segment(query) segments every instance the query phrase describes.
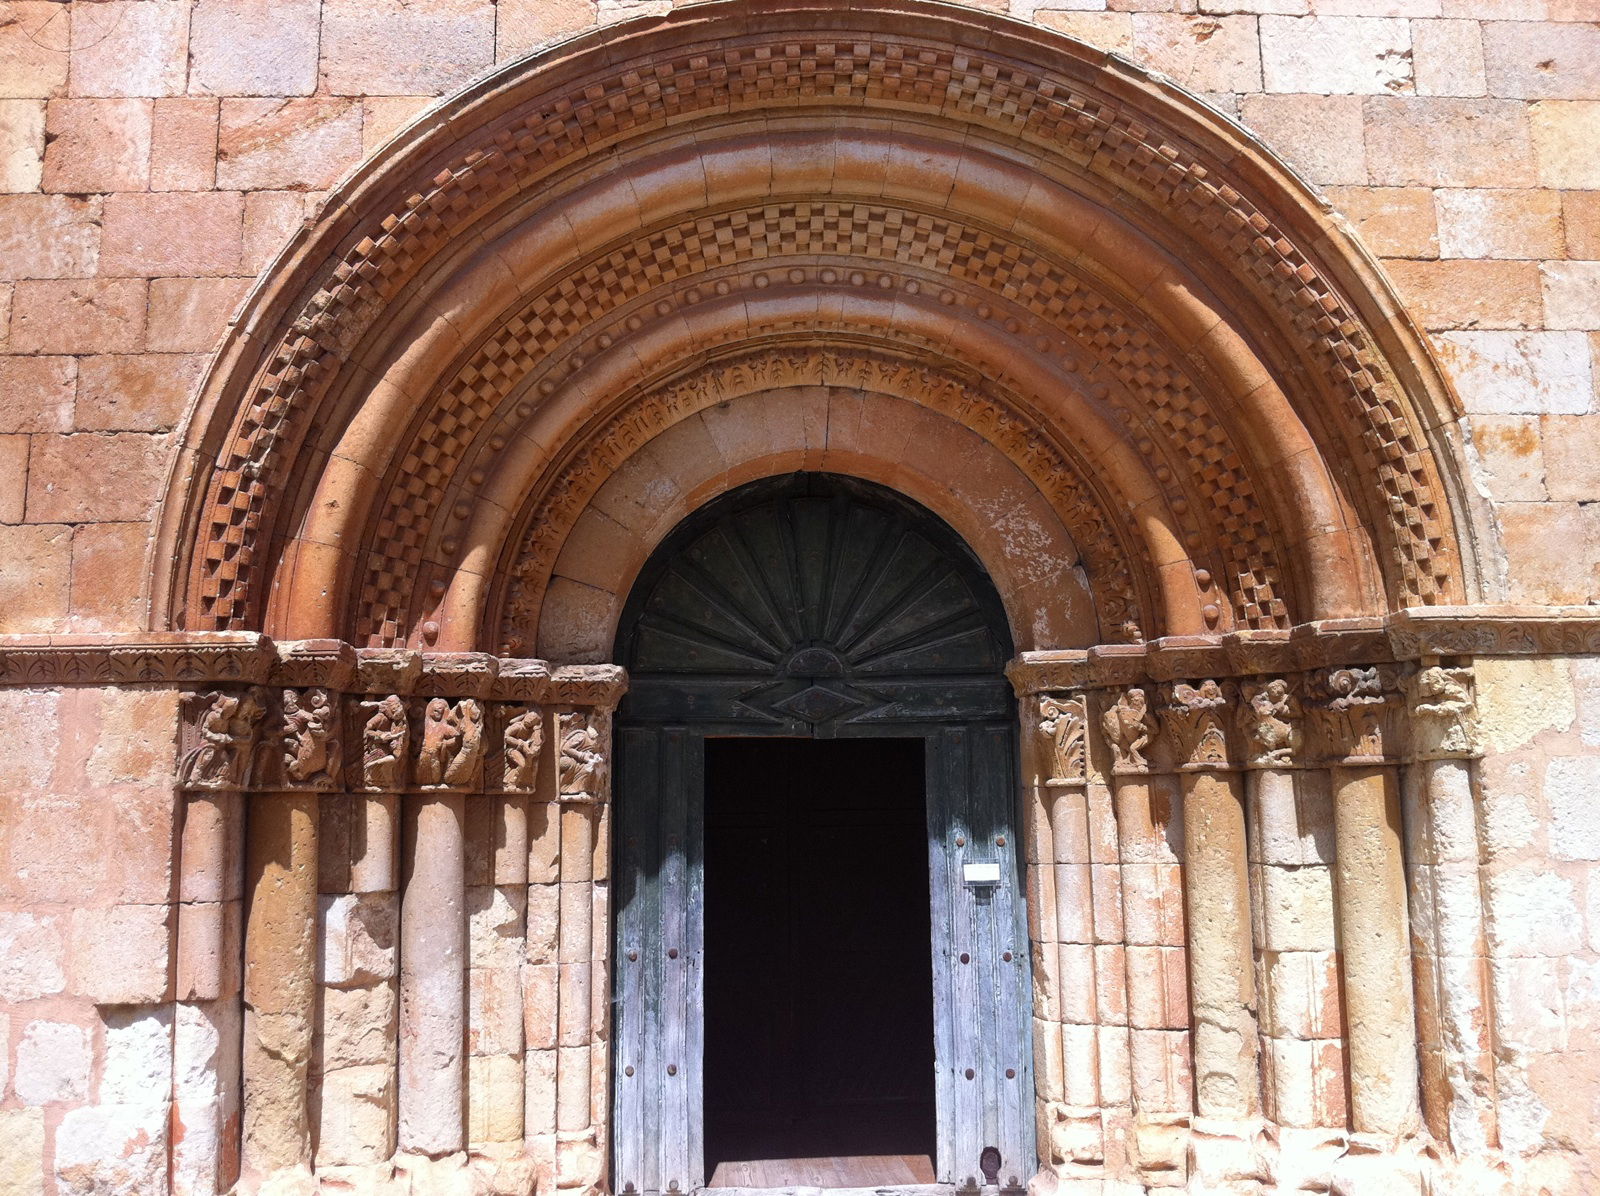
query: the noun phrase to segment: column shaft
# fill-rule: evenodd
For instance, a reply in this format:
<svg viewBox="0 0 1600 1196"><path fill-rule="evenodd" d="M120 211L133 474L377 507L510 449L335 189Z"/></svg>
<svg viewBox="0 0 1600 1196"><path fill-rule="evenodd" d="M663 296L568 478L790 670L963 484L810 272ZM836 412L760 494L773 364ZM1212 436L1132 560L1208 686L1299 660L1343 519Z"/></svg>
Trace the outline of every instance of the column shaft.
<svg viewBox="0 0 1600 1196"><path fill-rule="evenodd" d="M1418 1127L1418 1071L1413 984L1406 911L1407 902L1396 769L1391 765L1333 768L1339 920L1351 1074L1352 1128L1358 1132L1393 1135L1411 1132Z"/></svg>

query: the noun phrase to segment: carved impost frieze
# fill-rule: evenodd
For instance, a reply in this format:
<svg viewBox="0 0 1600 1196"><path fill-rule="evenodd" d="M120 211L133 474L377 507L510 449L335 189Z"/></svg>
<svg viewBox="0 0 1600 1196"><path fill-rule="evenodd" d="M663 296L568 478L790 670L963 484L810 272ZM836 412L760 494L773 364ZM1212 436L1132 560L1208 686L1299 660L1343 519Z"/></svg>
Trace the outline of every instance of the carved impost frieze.
<svg viewBox="0 0 1600 1196"><path fill-rule="evenodd" d="M1167 689L1167 698L1162 715L1162 726L1174 749L1177 766L1181 771L1237 768L1239 756L1235 742L1233 709L1238 693L1233 682L1206 679L1193 682L1175 682Z"/></svg>
<svg viewBox="0 0 1600 1196"><path fill-rule="evenodd" d="M281 641L275 644L276 656L268 678L274 686L317 686L342 691L350 690L355 684L357 669L357 654L353 646L345 641L332 639Z"/></svg>
<svg viewBox="0 0 1600 1196"><path fill-rule="evenodd" d="M1313 700L1311 705L1315 755L1329 764L1366 765L1388 762L1396 757L1402 746L1400 733L1403 708L1398 689L1398 670L1392 665L1351 665L1322 670L1312 674Z"/></svg>
<svg viewBox="0 0 1600 1196"><path fill-rule="evenodd" d="M1231 671L1222 636L1170 636L1151 641L1146 661L1146 676L1158 681L1176 682L1195 677L1219 678L1229 676Z"/></svg>
<svg viewBox="0 0 1600 1196"><path fill-rule="evenodd" d="M1112 751L1112 771L1117 775L1148 773L1150 765L1146 755L1159 731L1159 725L1151 708L1149 688L1142 686L1131 686L1122 690L1110 691L1105 695L1107 704L1101 715L1101 728Z"/></svg>
<svg viewBox="0 0 1600 1196"><path fill-rule="evenodd" d="M485 698L491 692L500 670L500 660L491 654L471 652L424 652L422 656L422 668L418 686L418 693L434 696Z"/></svg>
<svg viewBox="0 0 1600 1196"><path fill-rule="evenodd" d="M1042 693L1035 699L1038 732L1045 775L1044 784L1049 787L1081 787L1088 781L1087 726L1087 701L1082 693Z"/></svg>
<svg viewBox="0 0 1600 1196"><path fill-rule="evenodd" d="M1552 607L1506 605L1491 607L1412 607L1389 615L1387 633L1395 658L1408 660L1444 656L1499 655L1575 655L1600 654L1600 609L1594 606Z"/></svg>
<svg viewBox="0 0 1600 1196"><path fill-rule="evenodd" d="M579 802L602 803L609 799L610 781L607 753L611 738L611 717L609 709L560 710L557 717L558 749L557 770L557 790L560 802Z"/></svg>
<svg viewBox="0 0 1600 1196"><path fill-rule="evenodd" d="M558 667L553 671L548 691L548 700L553 703L568 706L589 706L606 710L614 709L627 691L627 672L617 665L568 665Z"/></svg>
<svg viewBox="0 0 1600 1196"><path fill-rule="evenodd" d="M1246 681L1241 685L1238 715L1246 765L1257 768L1284 768L1302 763L1304 705L1297 693L1295 679L1290 677L1273 677Z"/></svg>
<svg viewBox="0 0 1600 1196"><path fill-rule="evenodd" d="M1449 667L1436 663L1422 665L1405 679L1409 718L1406 756L1413 760L1460 759L1482 755L1482 745L1478 734L1473 673L1468 667Z"/></svg>
<svg viewBox="0 0 1600 1196"><path fill-rule="evenodd" d="M0 685L74 685L251 683L266 681L276 655L271 639L247 631L216 633L146 633L135 636L98 635L21 635L0 637Z"/></svg>

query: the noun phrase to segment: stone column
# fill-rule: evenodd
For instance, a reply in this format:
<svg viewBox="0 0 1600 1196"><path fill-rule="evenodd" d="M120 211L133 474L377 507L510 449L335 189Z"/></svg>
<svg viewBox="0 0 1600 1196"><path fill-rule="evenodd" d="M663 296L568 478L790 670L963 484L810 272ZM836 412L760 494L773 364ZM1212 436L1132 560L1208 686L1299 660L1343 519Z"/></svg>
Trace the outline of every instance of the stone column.
<svg viewBox="0 0 1600 1196"><path fill-rule="evenodd" d="M1330 761L1335 817L1337 902L1350 1066L1351 1127L1355 1132L1390 1138L1415 1132L1419 1124L1417 1047L1397 767L1388 760L1395 747L1397 702L1392 671L1375 666L1334 669L1322 676L1324 700L1319 712L1324 730L1323 744Z"/></svg>
<svg viewBox="0 0 1600 1196"><path fill-rule="evenodd" d="M1234 693L1232 685L1206 679L1197 685L1173 684L1166 710L1166 725L1176 747L1184 807L1184 868L1189 941L1188 954L1194 1049L1196 1123L1190 1149L1191 1166L1206 1183L1261 1178L1250 1142L1260 1111L1256 1006L1248 883L1243 781L1231 735Z"/></svg>
<svg viewBox="0 0 1600 1196"><path fill-rule="evenodd" d="M414 777L417 790L406 795L404 806L404 869L400 943L399 1149L434 1156L450 1154L465 1148L466 974L465 795L481 785L484 743L484 711L477 698L463 698L454 703L438 696L427 701L422 715Z"/></svg>
<svg viewBox="0 0 1600 1196"><path fill-rule="evenodd" d="M1150 755L1157 745L1157 725L1144 686L1109 693L1099 721L1111 754L1110 768L1120 870L1127 1020L1131 1066L1129 1099L1134 1113L1128 1161L1139 1179L1151 1186L1179 1186L1185 1181L1187 1124L1193 1101L1190 1046L1186 936L1181 859L1182 815L1175 774L1153 771Z"/></svg>
<svg viewBox="0 0 1600 1196"><path fill-rule="evenodd" d="M1462 1154L1477 1154L1497 1146L1490 986L1480 872L1480 849L1471 762L1478 753L1471 670L1427 661L1408 679L1409 721L1402 795L1406 826L1418 1016L1423 1114L1430 1132Z"/></svg>

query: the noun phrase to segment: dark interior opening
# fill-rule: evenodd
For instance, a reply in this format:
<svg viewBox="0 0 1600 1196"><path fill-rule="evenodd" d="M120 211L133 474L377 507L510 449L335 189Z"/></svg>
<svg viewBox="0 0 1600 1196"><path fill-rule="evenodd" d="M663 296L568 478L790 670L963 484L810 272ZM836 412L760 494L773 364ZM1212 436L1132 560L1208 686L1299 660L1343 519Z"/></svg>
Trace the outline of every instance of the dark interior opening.
<svg viewBox="0 0 1600 1196"><path fill-rule="evenodd" d="M936 1140L930 904L923 746L921 739L804 739L726 738L706 741L704 1019L705 1170L713 1187L856 1186L932 1182Z"/></svg>

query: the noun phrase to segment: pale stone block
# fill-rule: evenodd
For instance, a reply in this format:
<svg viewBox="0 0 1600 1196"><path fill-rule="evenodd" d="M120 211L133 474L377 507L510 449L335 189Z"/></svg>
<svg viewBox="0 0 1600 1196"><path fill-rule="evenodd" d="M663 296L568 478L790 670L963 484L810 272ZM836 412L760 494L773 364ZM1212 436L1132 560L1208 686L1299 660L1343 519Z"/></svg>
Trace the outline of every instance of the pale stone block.
<svg viewBox="0 0 1600 1196"><path fill-rule="evenodd" d="M1536 263L1525 261L1459 260L1388 262L1388 270L1409 310L1426 329L1513 329L1538 328L1542 323L1543 306Z"/></svg>
<svg viewBox="0 0 1600 1196"><path fill-rule="evenodd" d="M322 1036L320 1042L322 1069L326 1071L392 1061L395 1051L394 1040L398 1007L396 985L390 982L366 988L326 989L323 994Z"/></svg>
<svg viewBox="0 0 1600 1196"><path fill-rule="evenodd" d="M80 1102L88 1098L93 1052L90 1032L84 1027L67 1023L40 1020L31 1022L24 1028L16 1050L16 1062L13 1088L19 1100L30 1106L40 1106L55 1102Z"/></svg>
<svg viewBox="0 0 1600 1196"><path fill-rule="evenodd" d="M330 187L362 157L362 106L358 101L342 98L286 99L224 99L219 114L217 186L248 191L281 189L318 190Z"/></svg>
<svg viewBox="0 0 1600 1196"><path fill-rule="evenodd" d="M1573 683L1577 704L1578 728L1581 740L1587 746L1600 746L1600 657L1589 656L1573 659L1572 664Z"/></svg>
<svg viewBox="0 0 1600 1196"><path fill-rule="evenodd" d="M1594 402L1593 366L1587 338L1581 332L1463 331L1443 333L1435 342L1469 413L1479 414L1577 414L1590 412Z"/></svg>
<svg viewBox="0 0 1600 1196"><path fill-rule="evenodd" d="M242 265L245 272L256 272L265 268L284 247L305 218L307 197L303 193L288 191L256 191L246 195L243 228L244 257Z"/></svg>
<svg viewBox="0 0 1600 1196"><path fill-rule="evenodd" d="M520 972L524 1014L524 1034L528 1050L544 1050L554 1047L557 1041L559 1024L559 966L554 964L524 965Z"/></svg>
<svg viewBox="0 0 1600 1196"><path fill-rule="evenodd" d="M242 1019L241 1007L233 1001L176 1004L173 1022L173 1093L180 1106L218 1100L231 1091L239 1070L237 1050Z"/></svg>
<svg viewBox="0 0 1600 1196"><path fill-rule="evenodd" d="M97 268L103 200L62 195L0 196L0 269L11 279L76 277L94 273Z"/></svg>
<svg viewBox="0 0 1600 1196"><path fill-rule="evenodd" d="M218 102L212 98L187 96L154 100L150 187L158 191L206 191L214 186L217 148Z"/></svg>
<svg viewBox="0 0 1600 1196"><path fill-rule="evenodd" d="M1475 678L1481 728L1490 754L1511 752L1531 742L1539 734L1546 731L1564 731L1571 728L1577 716L1576 697L1566 661L1549 658L1484 657L1475 662Z"/></svg>
<svg viewBox="0 0 1600 1196"><path fill-rule="evenodd" d="M1550 261L1542 264L1541 268L1547 328L1591 331L1600 329L1600 261Z"/></svg>
<svg viewBox="0 0 1600 1196"><path fill-rule="evenodd" d="M1261 869L1267 948L1276 951L1314 951L1332 949L1335 945L1333 890L1331 869L1319 866L1296 868L1266 866Z"/></svg>
<svg viewBox="0 0 1600 1196"><path fill-rule="evenodd" d="M434 102L434 98L429 96L399 96L395 97L370 97L363 101L362 142L364 152L369 155L409 124Z"/></svg>
<svg viewBox="0 0 1600 1196"><path fill-rule="evenodd" d="M597 6L594 0L499 0L496 25L496 60L502 62L525 54L537 48L595 25L597 21Z"/></svg>
<svg viewBox="0 0 1600 1196"><path fill-rule="evenodd" d="M1587 504L1563 502L1502 503L1498 510L1505 553L1513 586L1511 596L1514 602L1563 605L1586 604L1600 596L1600 508Z"/></svg>
<svg viewBox="0 0 1600 1196"><path fill-rule="evenodd" d="M55 1176L57 1196L132 1196L162 1192L166 1184L168 1127L168 1106L103 1105L72 1110L66 1114L55 1134Z"/></svg>
<svg viewBox="0 0 1600 1196"><path fill-rule="evenodd" d="M1327 189L1329 198L1354 227L1362 242L1376 255L1386 258L1436 258L1440 250L1433 192L1422 187L1335 187Z"/></svg>
<svg viewBox="0 0 1600 1196"><path fill-rule="evenodd" d="M1592 99L1600 94L1600 27L1592 23L1545 23L1535 20L1486 22L1482 27L1484 55L1489 90L1493 95L1533 99Z"/></svg>
<svg viewBox="0 0 1600 1196"><path fill-rule="evenodd" d="M0 607L4 607L3 625L8 632L45 632L58 628L67 614L70 598L70 559L73 531L72 527L44 524L15 527L0 525ZM7 440L26 439L19 436Z"/></svg>
<svg viewBox="0 0 1600 1196"><path fill-rule="evenodd" d="M523 925L527 896L527 886L482 886L470 886L467 893L468 926L469 930L468 951L469 967L478 968L515 967L523 954Z"/></svg>
<svg viewBox="0 0 1600 1196"><path fill-rule="evenodd" d="M321 981L326 984L340 986L362 986L394 977L396 968L397 910L393 895L383 894L346 894L319 897L323 940Z"/></svg>
<svg viewBox="0 0 1600 1196"><path fill-rule="evenodd" d="M491 66L494 60L495 8L491 0L423 0L419 3L405 3L400 0L325 0L322 16L320 74L321 90L336 95L437 95L449 91Z"/></svg>
<svg viewBox="0 0 1600 1196"><path fill-rule="evenodd" d="M325 1074L321 1079L320 1116L316 1159L318 1166L377 1163L388 1159L394 1151L393 1118L396 1097L394 1070L386 1064L345 1068Z"/></svg>
<svg viewBox="0 0 1600 1196"><path fill-rule="evenodd" d="M534 884L529 886L527 900L526 937L525 950L527 961L531 963L554 962L558 951L560 893L557 885Z"/></svg>
<svg viewBox="0 0 1600 1196"><path fill-rule="evenodd" d="M101 249L101 268L109 274L147 276L225 276L238 274L242 252L243 199L238 193L207 191L112 195L106 199Z"/></svg>
<svg viewBox="0 0 1600 1196"><path fill-rule="evenodd" d="M29 437L24 434L0 434L0 519L0 524L13 525L20 522L24 515ZM11 580L13 584L19 581L25 586L33 584L26 572L19 571ZM0 571L0 576L4 576L6 571Z"/></svg>
<svg viewBox="0 0 1600 1196"><path fill-rule="evenodd" d="M72 428L72 409L77 378L77 363L75 358L50 356L0 358L0 433L67 432Z"/></svg>
<svg viewBox="0 0 1600 1196"><path fill-rule="evenodd" d="M556 1122L557 1052L553 1049L531 1051L524 1056L525 1082L525 1132L530 1136L541 1133L553 1132Z"/></svg>
<svg viewBox="0 0 1600 1196"><path fill-rule="evenodd" d="M1133 20L1129 13L1096 11L1068 11L1053 9L1038 9L1034 15L1034 23L1046 28L1054 30L1098 48L1135 58Z"/></svg>
<svg viewBox="0 0 1600 1196"><path fill-rule="evenodd" d="M156 278L149 283L149 349L156 352L185 353L214 351L244 297L254 282L254 278Z"/></svg>
<svg viewBox="0 0 1600 1196"><path fill-rule="evenodd" d="M1550 841L1553 855L1561 860L1600 861L1600 756L1559 756L1546 761L1544 777L1544 796L1551 813Z"/></svg>
<svg viewBox="0 0 1600 1196"><path fill-rule="evenodd" d="M105 1059L98 1095L99 1103L135 1106L166 1102L172 1092L174 1057L172 1008L116 1007L105 1010Z"/></svg>
<svg viewBox="0 0 1600 1196"><path fill-rule="evenodd" d="M44 1144L45 1140L44 1110L36 1108L0 1110L0 1158L6 1162L0 1169L0 1196L43 1196L45 1172Z"/></svg>
<svg viewBox="0 0 1600 1196"><path fill-rule="evenodd" d="M70 89L74 96L144 97L182 94L186 84L189 6L176 3L152 3L145 0L110 0L73 11Z"/></svg>
<svg viewBox="0 0 1600 1196"><path fill-rule="evenodd" d="M469 1061L468 1078L468 1141L473 1144L520 1142L523 1136L525 1095L523 1057L518 1054L473 1056Z"/></svg>
<svg viewBox="0 0 1600 1196"><path fill-rule="evenodd" d="M1475 97L1484 95L1487 90L1483 47L1479 23L1467 20L1428 20L1413 22L1411 26L1416 94L1427 96Z"/></svg>
<svg viewBox="0 0 1600 1196"><path fill-rule="evenodd" d="M165 1000L169 989L169 953L173 907L166 905L121 905L102 910L75 910L72 915L73 966L73 990L101 1004L143 1004Z"/></svg>
<svg viewBox="0 0 1600 1196"><path fill-rule="evenodd" d="M1363 100L1352 96L1289 95L1246 96L1241 104L1241 121L1314 184L1367 184L1368 168L1363 131Z"/></svg>
<svg viewBox="0 0 1600 1196"><path fill-rule="evenodd" d="M16 193L37 191L41 187L45 139L45 104L43 100L23 99L2 99L0 103L0 192Z"/></svg>
<svg viewBox="0 0 1600 1196"><path fill-rule="evenodd" d="M1531 105L1532 139L1537 158L1540 181L1546 186L1579 189L1600 189L1600 156L1593 148L1600 143L1600 102L1548 100Z"/></svg>
<svg viewBox="0 0 1600 1196"><path fill-rule="evenodd" d="M1412 90L1412 52L1408 22L1397 19L1341 17L1288 18L1267 15L1260 20L1261 54L1265 91L1279 93L1354 94L1389 94Z"/></svg>
<svg viewBox="0 0 1600 1196"><path fill-rule="evenodd" d="M523 1049L524 998L517 969L488 969L474 968L469 971L469 995L468 1050L473 1054L520 1054Z"/></svg>
<svg viewBox="0 0 1600 1196"><path fill-rule="evenodd" d="M91 192L142 191L148 185L152 136L152 105L149 99L63 99L50 101L46 116L47 142L43 162L42 185L47 191L80 194Z"/></svg>
<svg viewBox="0 0 1600 1196"><path fill-rule="evenodd" d="M1495 958L1490 963L1497 1013L1497 1038L1502 1049L1537 1052L1563 1050L1567 1041L1565 1013L1560 980L1561 961L1550 958Z"/></svg>
<svg viewBox="0 0 1600 1196"><path fill-rule="evenodd" d="M200 0L195 4L190 25L190 88L192 92L237 96L285 96L308 95L315 91L317 76L319 5L317 0Z"/></svg>
<svg viewBox="0 0 1600 1196"><path fill-rule="evenodd" d="M1517 100L1376 96L1364 100L1366 159L1374 184L1467 187L1513 187L1533 185L1536 175L1527 106Z"/></svg>
<svg viewBox="0 0 1600 1196"><path fill-rule="evenodd" d="M70 9L52 0L22 0L6 5L8 20L0 21L0 61L7 65L0 73L0 98L43 98L59 94L67 83L72 17Z"/></svg>
<svg viewBox="0 0 1600 1196"><path fill-rule="evenodd" d="M1542 867L1521 867L1489 874L1488 888L1492 930L1499 951L1528 956L1559 956L1569 954L1580 947L1582 936L1574 884L1569 878Z"/></svg>
<svg viewBox="0 0 1600 1196"><path fill-rule="evenodd" d="M1475 477L1491 497L1498 501L1542 502L1549 497L1546 487L1546 463L1541 440L1539 417L1528 415L1500 416L1481 414L1472 419L1468 455Z"/></svg>
<svg viewBox="0 0 1600 1196"><path fill-rule="evenodd" d="M148 292L145 279L87 279L19 281L14 290L10 329L11 348L14 352L88 354L106 352L129 352L142 348Z"/></svg>
<svg viewBox="0 0 1600 1196"><path fill-rule="evenodd" d="M63 944L56 917L25 912L0 912L0 1000L19 1003L61 992L65 986Z"/></svg>
<svg viewBox="0 0 1600 1196"><path fill-rule="evenodd" d="M1481 189L1441 189L1434 194L1438 217L1440 256L1452 258L1511 258L1538 259L1562 255L1563 247L1560 193L1550 190L1493 190Z"/></svg>
<svg viewBox="0 0 1600 1196"><path fill-rule="evenodd" d="M1132 15L1134 56L1136 60L1175 79L1179 83L1195 91L1253 93L1261 90L1261 51L1255 21L1246 16L1220 17L1151 12ZM1291 91L1316 89L1287 88Z"/></svg>

